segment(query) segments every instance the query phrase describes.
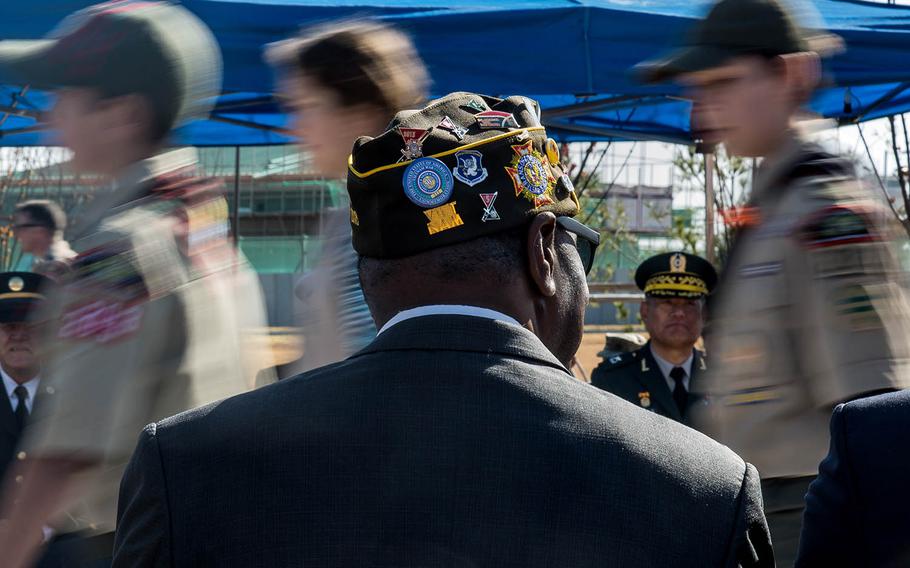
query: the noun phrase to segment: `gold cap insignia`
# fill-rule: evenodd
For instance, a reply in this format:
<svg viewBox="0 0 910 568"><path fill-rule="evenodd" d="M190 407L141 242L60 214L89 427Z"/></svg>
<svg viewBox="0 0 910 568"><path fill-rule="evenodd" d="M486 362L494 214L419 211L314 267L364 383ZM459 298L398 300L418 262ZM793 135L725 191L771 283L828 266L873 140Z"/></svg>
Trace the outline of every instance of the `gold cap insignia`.
<svg viewBox="0 0 910 568"><path fill-rule="evenodd" d="M686 272L686 260L685 256L681 253L676 253L671 256L670 261L670 272L676 273L679 272Z"/></svg>
<svg viewBox="0 0 910 568"><path fill-rule="evenodd" d="M24 289L25 283L21 277L16 276L11 278L8 282L8 286L10 290L14 292L18 292Z"/></svg>

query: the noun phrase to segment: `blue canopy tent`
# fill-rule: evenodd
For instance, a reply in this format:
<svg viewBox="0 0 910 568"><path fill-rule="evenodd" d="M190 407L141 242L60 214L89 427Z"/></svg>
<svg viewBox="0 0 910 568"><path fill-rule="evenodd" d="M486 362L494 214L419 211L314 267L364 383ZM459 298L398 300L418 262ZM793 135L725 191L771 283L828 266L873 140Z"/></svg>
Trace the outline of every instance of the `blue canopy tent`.
<svg viewBox="0 0 910 568"><path fill-rule="evenodd" d="M461 89L499 95L522 94L539 99L545 109L544 120L556 137L565 141L627 139L690 143L689 108L674 85L642 86L628 72L633 65L669 48L710 5L702 0L419 0L186 0L182 3L210 25L222 47L225 63L224 92L211 119L186 126L177 136L180 143L195 145L255 145L287 142L284 115L271 96L273 76L261 59L262 45L291 35L300 27L343 18L370 16L394 23L411 33L432 74L434 96ZM844 0L814 0L828 28L844 38L848 49L825 64L835 86L820 91L810 105L815 112L845 124L910 111L910 7ZM47 94L7 83L0 77L0 145L13 146L48 144L37 119L50 102ZM38 38L45 34L68 13L92 3L86 0L36 0L29 2L5 2L0 11L0 39Z"/></svg>

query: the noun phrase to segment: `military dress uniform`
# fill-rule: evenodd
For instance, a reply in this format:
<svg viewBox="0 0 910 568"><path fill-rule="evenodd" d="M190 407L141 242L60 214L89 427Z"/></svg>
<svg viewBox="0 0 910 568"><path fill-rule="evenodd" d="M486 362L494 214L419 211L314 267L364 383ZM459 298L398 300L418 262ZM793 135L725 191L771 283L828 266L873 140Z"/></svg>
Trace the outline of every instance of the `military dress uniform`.
<svg viewBox="0 0 910 568"><path fill-rule="evenodd" d="M888 207L857 182L848 163L795 136L776 156L768 159L757 174L749 207L752 223L741 228L709 312L713 318L707 341L713 364L699 385L712 403L699 409L695 417L695 426L754 462L762 475L766 507L773 532L777 528L776 543L795 551L804 494L828 448L830 410L837 404L875 391L908 388L910 309L900 281L902 276L893 245L898 232Z"/></svg>
<svg viewBox="0 0 910 568"><path fill-rule="evenodd" d="M37 406L44 404L44 399L53 396L55 389L40 384L40 374L20 385L10 377L0 360L0 373L4 387L3 391L5 401L0 403L0 479L2 479L10 463L14 461L23 432L29 416ZM26 272L2 272L0 276L0 324L9 323L18 323L27 321L46 300L47 294L52 292L52 284L48 278L38 274Z"/></svg>
<svg viewBox="0 0 910 568"><path fill-rule="evenodd" d="M692 345L692 356L680 366L658 359L653 350L652 339L636 351L608 356L592 373L591 384L641 407L666 417L689 424L692 407L705 403L705 399L697 394L698 377L707 370L705 354ZM635 273L635 282L647 298L678 298L703 300L715 287L718 275L710 262L696 255L683 252L671 252L652 256L640 264ZM677 378L672 377L675 367L682 368L683 374Z"/></svg>
<svg viewBox="0 0 910 568"><path fill-rule="evenodd" d="M689 389L690 395L684 411L680 412L679 407L674 400L666 377L655 359L649 343L633 352L614 355L601 363L592 373L591 384L616 395L647 410L677 421L688 424L692 408L699 404L705 404L704 398L697 395L698 378L708 369L704 353L694 348L689 379Z"/></svg>

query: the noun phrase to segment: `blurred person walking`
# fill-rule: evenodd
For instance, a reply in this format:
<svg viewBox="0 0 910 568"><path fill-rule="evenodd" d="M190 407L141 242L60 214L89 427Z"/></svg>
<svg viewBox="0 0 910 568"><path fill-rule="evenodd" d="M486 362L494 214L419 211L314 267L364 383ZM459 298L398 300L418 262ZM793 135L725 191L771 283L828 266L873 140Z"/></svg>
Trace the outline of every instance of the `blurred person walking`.
<svg viewBox="0 0 910 568"><path fill-rule="evenodd" d="M110 563L119 479L140 431L149 421L244 391L268 359L245 350L243 333L264 324L262 298L258 283L229 242L228 208L219 183L198 177L196 154L192 149L165 150L172 127L205 114L220 90L221 61L218 47L208 29L185 9L168 3L120 1L96 5L71 15L49 40L0 42L0 66L5 74L35 87L54 90L56 101L49 118L61 144L72 150L72 169L110 178L112 189L96 196L72 233L77 253L55 306L52 350L42 374L43 384L56 390L53 399L35 410L14 469L7 474L1 512L9 521L0 531L4 567L26 567L41 545L42 526L48 524L56 531L49 548L68 551L55 561L67 566L98 566Z"/></svg>
<svg viewBox="0 0 910 568"><path fill-rule="evenodd" d="M385 130L388 118L401 108L417 108L425 99L428 80L424 66L409 39L402 33L387 25L366 21L332 24L310 31L302 36L274 44L267 51L267 59L279 72L281 97L293 117L292 128L304 152L310 159L315 172L329 179L346 180L349 155L355 139L364 134L377 135ZM341 360L365 347L375 337L376 331L364 299L357 273L357 255L352 248L349 209L325 211L323 219L322 246L318 267L298 281L295 292L304 305L301 314L305 345L302 359L279 367L278 374L283 378Z"/></svg>
<svg viewBox="0 0 910 568"><path fill-rule="evenodd" d="M704 139L723 143L731 155L763 158L736 238L709 309L711 317L707 345L712 363L700 385L711 404L699 407L693 419L696 426L755 464L761 475L766 512L779 566L791 566L795 558L805 493L827 448L830 410L839 403L878 392L908 387L910 308L898 280L900 268L893 243L900 230L887 206L857 181L851 163L806 140L799 132L798 118L821 77L820 57L841 48L840 38L798 24L806 16L779 0L720 0L694 29L686 45L668 56L640 65L639 70L648 81L677 79L689 88Z"/></svg>

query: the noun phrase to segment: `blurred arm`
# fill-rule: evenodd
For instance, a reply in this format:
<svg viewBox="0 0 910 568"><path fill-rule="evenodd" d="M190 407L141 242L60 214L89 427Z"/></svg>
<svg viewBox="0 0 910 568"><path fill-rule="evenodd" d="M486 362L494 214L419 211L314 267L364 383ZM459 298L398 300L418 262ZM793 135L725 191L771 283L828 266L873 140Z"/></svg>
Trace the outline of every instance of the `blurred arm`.
<svg viewBox="0 0 910 568"><path fill-rule="evenodd" d="M804 318L793 323L800 346L800 363L808 380L807 385L818 408L829 409L842 402L866 395L905 387L907 382L910 309L902 288L896 280L900 275L890 236L882 233L881 223L874 222L876 214L857 205L845 206L827 207L805 223L798 235L799 244L792 272L797 277L791 284L805 309Z"/></svg>

